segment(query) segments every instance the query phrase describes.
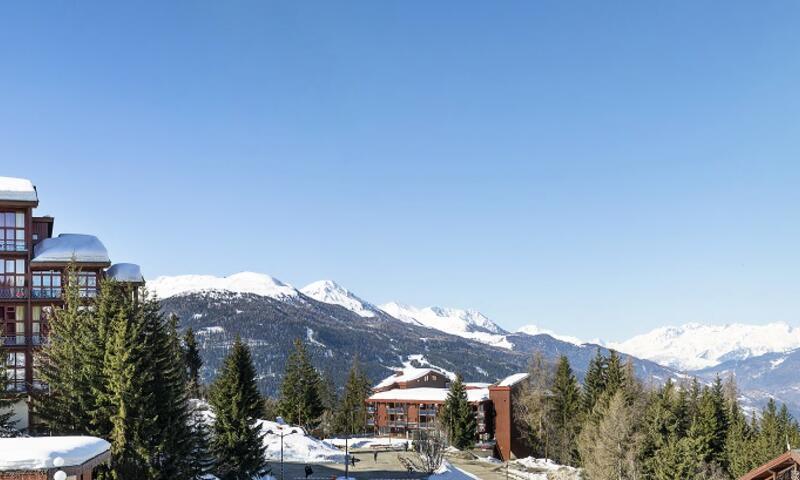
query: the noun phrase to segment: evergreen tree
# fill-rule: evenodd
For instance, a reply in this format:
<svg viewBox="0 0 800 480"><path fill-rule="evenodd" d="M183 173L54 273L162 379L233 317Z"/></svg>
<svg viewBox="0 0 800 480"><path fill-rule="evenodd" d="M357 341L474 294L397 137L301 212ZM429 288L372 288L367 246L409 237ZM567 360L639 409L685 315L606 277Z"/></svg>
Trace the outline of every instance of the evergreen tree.
<svg viewBox="0 0 800 480"><path fill-rule="evenodd" d="M301 340L297 339L294 342L294 350L287 359L286 368L281 389L281 395L278 408L281 415L288 423L301 425L312 431L325 407L320 397L320 375L311 363L304 345Z"/></svg>
<svg viewBox="0 0 800 480"><path fill-rule="evenodd" d="M349 435L353 434L366 432L367 428L366 419L367 421L366 401L370 394L371 389L369 381L362 369L358 357L354 357L341 401L337 409L334 421L335 429L337 433Z"/></svg>
<svg viewBox="0 0 800 480"><path fill-rule="evenodd" d="M590 417L600 399L606 391L606 377L605 373L606 365L606 360L598 347L595 357L591 360L584 378L584 384L582 400L584 415Z"/></svg>
<svg viewBox="0 0 800 480"><path fill-rule="evenodd" d="M552 417L553 430L556 434L553 449L553 459L562 464L571 465L577 465L578 455L576 440L580 429L580 419L581 403L580 390L575 376L572 370L567 357L562 355L559 360L553 382L551 402L553 406L549 409L549 413Z"/></svg>
<svg viewBox="0 0 800 480"><path fill-rule="evenodd" d="M201 389L200 370L203 363L193 330L190 326L185 332L183 337L184 361L188 372L189 384L189 394L191 398L201 398Z"/></svg>
<svg viewBox="0 0 800 480"><path fill-rule="evenodd" d="M21 397L8 389L10 382L8 371L6 368L0 368L0 438L14 437L18 435L16 426L17 421L13 420L14 415L13 406ZM0 346L0 359L6 360L6 350Z"/></svg>
<svg viewBox="0 0 800 480"><path fill-rule="evenodd" d="M609 399L614 396L617 392L625 387L627 383L625 373L621 359L617 351L611 350L605 364L605 387L603 393L603 395Z"/></svg>
<svg viewBox="0 0 800 480"><path fill-rule="evenodd" d="M254 477L265 473L268 465L264 457L263 435L257 420L262 411L262 400L257 388L255 370L248 347L237 338L230 353L225 360L222 370L210 388L209 401L215 415L211 448L216 461L215 474L222 480L250 480Z"/></svg>
<svg viewBox="0 0 800 480"><path fill-rule="evenodd" d="M443 422L447 429L451 445L459 449L465 449L474 445L477 429L477 422L473 411L468 401L466 389L460 376L457 376L451 386L443 406Z"/></svg>

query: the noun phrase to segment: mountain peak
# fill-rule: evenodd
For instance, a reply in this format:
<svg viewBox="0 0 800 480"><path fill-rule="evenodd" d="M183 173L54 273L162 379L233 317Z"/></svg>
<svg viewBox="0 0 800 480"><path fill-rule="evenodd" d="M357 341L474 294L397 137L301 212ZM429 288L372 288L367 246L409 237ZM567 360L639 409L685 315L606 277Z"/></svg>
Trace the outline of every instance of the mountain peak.
<svg viewBox="0 0 800 480"><path fill-rule="evenodd" d="M330 280L319 280L311 283L300 290L303 294L320 302L337 305L341 306L350 310L362 317L375 317L377 308L357 296L334 281Z"/></svg>
<svg viewBox="0 0 800 480"><path fill-rule="evenodd" d="M246 293L281 299L297 296L298 292L291 286L269 275L252 272L242 272L224 277L218 277L210 275L193 275L161 276L147 282L148 289L162 298L205 292L227 292L241 294Z"/></svg>

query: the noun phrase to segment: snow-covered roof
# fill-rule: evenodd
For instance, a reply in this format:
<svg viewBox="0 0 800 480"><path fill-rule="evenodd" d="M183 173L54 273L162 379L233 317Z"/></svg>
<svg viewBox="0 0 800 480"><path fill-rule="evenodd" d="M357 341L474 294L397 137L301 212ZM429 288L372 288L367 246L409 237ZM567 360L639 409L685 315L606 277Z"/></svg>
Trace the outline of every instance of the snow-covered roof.
<svg viewBox="0 0 800 480"><path fill-rule="evenodd" d="M530 373L516 373L505 378L498 383L498 386L503 387L510 387L520 382L528 377Z"/></svg>
<svg viewBox="0 0 800 480"><path fill-rule="evenodd" d="M420 387L422 388L396 389L389 390L376 393L369 397L369 400L402 400L426 402L444 402L450 389L442 388ZM483 389L466 389L468 402L477 402L484 401L489 399L489 390L485 388Z"/></svg>
<svg viewBox="0 0 800 480"><path fill-rule="evenodd" d="M384 388L399 382L407 382L419 379L429 374L434 373L447 377L445 373L433 368L418 368L409 366L398 370L399 374L396 373L386 378L374 387L376 389Z"/></svg>
<svg viewBox="0 0 800 480"><path fill-rule="evenodd" d="M0 177L0 200L30 202L38 202L38 198L36 190L31 181L27 179L10 177Z"/></svg>
<svg viewBox="0 0 800 480"><path fill-rule="evenodd" d="M60 466L64 467L79 466L110 450L110 444L106 441L99 438L86 436L65 436L59 437L0 438L0 471L19 470L37 470L53 468L55 459L60 458L64 461Z"/></svg>
<svg viewBox="0 0 800 480"><path fill-rule="evenodd" d="M139 265L130 263L118 263L111 266L106 272L106 277L119 282L132 283L144 283L144 278L141 272L141 269Z"/></svg>
<svg viewBox="0 0 800 480"><path fill-rule="evenodd" d="M32 263L68 263L72 261L79 263L110 263L107 249L96 236L81 234L61 234L57 237L45 239L35 246Z"/></svg>

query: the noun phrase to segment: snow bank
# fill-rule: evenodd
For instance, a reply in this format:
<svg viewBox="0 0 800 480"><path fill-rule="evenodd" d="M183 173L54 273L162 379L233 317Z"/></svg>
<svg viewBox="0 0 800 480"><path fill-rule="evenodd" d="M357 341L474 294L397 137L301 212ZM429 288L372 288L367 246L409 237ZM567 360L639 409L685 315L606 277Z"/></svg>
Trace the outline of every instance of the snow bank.
<svg viewBox="0 0 800 480"><path fill-rule="evenodd" d="M83 436L64 436L62 437L41 437L0 439L0 470L40 470L54 467L54 460L58 458L63 459L63 467L78 466L110 450L110 444L106 441L95 437Z"/></svg>
<svg viewBox="0 0 800 480"><path fill-rule="evenodd" d="M385 448L400 449L404 448L407 442L409 446L413 443L409 440L400 438L384 437L378 437L370 438L351 438L347 439L348 448L353 449ZM345 448L345 438L329 438L323 442L327 444L339 448Z"/></svg>
<svg viewBox="0 0 800 480"><path fill-rule="evenodd" d="M266 448L265 457L270 461L280 461L281 455L281 434L283 434L283 456L284 462L306 463L344 463L345 456L343 452L331 445L307 434L302 428L289 426L281 423L264 420L258 421L264 435L264 444Z"/></svg>
<svg viewBox="0 0 800 480"><path fill-rule="evenodd" d="M478 477L455 467L446 460L444 460L440 468L432 475L427 478L431 480L470 480L475 479L480 480Z"/></svg>
<svg viewBox="0 0 800 480"><path fill-rule="evenodd" d="M561 465L549 459L528 457L516 460L510 463L509 473L515 477L526 480L543 480L568 479L577 480L581 478L581 471L573 467Z"/></svg>

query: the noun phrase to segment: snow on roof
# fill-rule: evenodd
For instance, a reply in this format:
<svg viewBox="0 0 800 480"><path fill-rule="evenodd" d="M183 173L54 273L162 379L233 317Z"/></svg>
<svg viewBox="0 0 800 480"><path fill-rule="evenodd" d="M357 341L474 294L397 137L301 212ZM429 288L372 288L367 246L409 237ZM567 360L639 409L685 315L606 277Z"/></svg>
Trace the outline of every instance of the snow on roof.
<svg viewBox="0 0 800 480"><path fill-rule="evenodd" d="M111 266L106 272L106 277L119 282L134 283L144 283L144 279L139 265L130 263L118 263Z"/></svg>
<svg viewBox="0 0 800 480"><path fill-rule="evenodd" d="M80 263L110 263L107 249L96 236L81 234L61 234L57 237L45 239L35 246L32 263L68 263L72 261Z"/></svg>
<svg viewBox="0 0 800 480"><path fill-rule="evenodd" d="M468 389L484 388L488 388L491 384L490 383L480 382L464 382L465 387Z"/></svg>
<svg viewBox="0 0 800 480"><path fill-rule="evenodd" d="M407 367L397 370L401 373L396 373L386 378L373 388L375 389L384 388L398 382L407 382L419 379L428 374L434 373L446 376L445 373L433 368L419 368L407 366Z"/></svg>
<svg viewBox="0 0 800 480"><path fill-rule="evenodd" d="M404 400L424 402L444 402L450 389L442 388L420 387L422 388L394 389L376 393L369 397L369 400ZM466 389L468 402L477 402L484 401L489 399L489 390L485 389Z"/></svg>
<svg viewBox="0 0 800 480"><path fill-rule="evenodd" d="M17 470L40 470L54 467L53 461L59 457L64 460L63 467L79 466L109 450L111 445L106 441L99 438L86 436L65 436L59 437L0 438L0 471Z"/></svg>
<svg viewBox="0 0 800 480"><path fill-rule="evenodd" d="M497 384L498 386L505 387L510 387L514 385L527 378L530 375L527 373L516 373L505 378Z"/></svg>
<svg viewBox="0 0 800 480"><path fill-rule="evenodd" d="M37 202L38 198L36 190L31 181L27 179L10 177L0 177L0 200L32 202Z"/></svg>
<svg viewBox="0 0 800 480"><path fill-rule="evenodd" d="M226 277L217 277L210 275L194 275L162 276L148 281L148 288L162 299L180 295L203 292L222 291L241 294L246 293L275 298L295 297L299 294L293 287L267 275L250 272L242 272Z"/></svg>

